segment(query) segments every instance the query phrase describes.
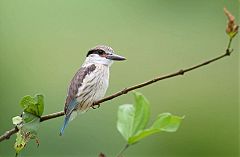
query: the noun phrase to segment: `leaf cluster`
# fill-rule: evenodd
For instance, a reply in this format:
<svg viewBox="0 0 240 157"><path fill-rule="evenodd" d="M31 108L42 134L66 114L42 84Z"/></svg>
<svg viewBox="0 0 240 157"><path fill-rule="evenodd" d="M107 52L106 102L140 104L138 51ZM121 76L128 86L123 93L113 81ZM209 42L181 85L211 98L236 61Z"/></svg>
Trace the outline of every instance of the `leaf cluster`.
<svg viewBox="0 0 240 157"><path fill-rule="evenodd" d="M148 129L147 127L150 117L150 104L148 100L140 93L136 92L134 92L135 104L125 104L120 106L118 111L118 115L117 128L120 133L127 142L128 146L136 143L142 139L156 133L163 132L176 132L179 127L184 117L181 117L173 115L169 113L163 113L158 115L156 119Z"/></svg>
<svg viewBox="0 0 240 157"><path fill-rule="evenodd" d="M40 117L42 116L44 109L44 99L43 95L37 95L34 97L27 95L22 98L20 102L20 105L23 109L23 113L19 116L13 117L12 120L13 124L17 126L19 130L16 135L17 135L16 141L14 145L14 147L16 151L16 156L18 155L20 151L24 148L29 141L31 139L35 139L37 144L39 145L39 141L37 137L37 133L40 123Z"/></svg>

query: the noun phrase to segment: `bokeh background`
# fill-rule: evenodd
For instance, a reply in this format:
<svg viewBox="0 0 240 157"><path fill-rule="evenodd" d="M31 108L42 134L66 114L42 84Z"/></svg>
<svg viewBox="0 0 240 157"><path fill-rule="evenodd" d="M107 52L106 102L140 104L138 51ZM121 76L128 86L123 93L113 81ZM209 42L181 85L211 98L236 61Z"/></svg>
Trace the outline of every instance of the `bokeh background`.
<svg viewBox="0 0 240 157"><path fill-rule="evenodd" d="M235 0L150 0L117 1L111 0L91 0L87 1L79 0L34 0L0 0L0 106L0 134L13 127L11 118L22 112L18 101L25 95L34 95L42 92L45 96L45 114L63 110L68 84L75 72L81 65L89 48L99 44L107 44L114 48L117 53L126 57L128 61L115 63L111 68L110 85L107 95L127 87L150 79L156 76L176 71L224 53L228 39L225 33L226 21L223 11L224 5L235 15L239 24L239 1ZM233 43L234 52L232 56L182 76L163 81L138 90L148 98L151 103L152 121L160 112L170 112L174 114L186 116L178 132L157 134L143 140L126 151L125 155L129 157L216 157L238 157L239 143L239 37ZM21 156L67 156L96 157L100 152L104 152L108 157L115 156L125 143L123 139L116 129L117 111L119 105L126 103L133 103L132 93L104 103L100 109L91 110L84 115L71 122L63 137L59 137L59 130L63 122L63 117L42 123L39 131L40 145L38 149L32 140L21 153ZM9 140L0 143L0 157L15 156L13 147L15 135Z"/></svg>

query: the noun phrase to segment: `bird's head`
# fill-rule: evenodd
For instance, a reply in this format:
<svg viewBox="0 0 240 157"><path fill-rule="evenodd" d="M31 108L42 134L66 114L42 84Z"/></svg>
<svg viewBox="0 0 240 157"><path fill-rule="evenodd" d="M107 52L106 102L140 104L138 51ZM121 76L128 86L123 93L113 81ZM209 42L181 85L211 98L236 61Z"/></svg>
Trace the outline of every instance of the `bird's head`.
<svg viewBox="0 0 240 157"><path fill-rule="evenodd" d="M87 57L85 62L90 63L97 64L101 64L109 66L114 62L112 61L121 61L126 60L125 58L114 53L114 51L111 47L103 45L98 45L100 46L97 46L89 50L86 57Z"/></svg>

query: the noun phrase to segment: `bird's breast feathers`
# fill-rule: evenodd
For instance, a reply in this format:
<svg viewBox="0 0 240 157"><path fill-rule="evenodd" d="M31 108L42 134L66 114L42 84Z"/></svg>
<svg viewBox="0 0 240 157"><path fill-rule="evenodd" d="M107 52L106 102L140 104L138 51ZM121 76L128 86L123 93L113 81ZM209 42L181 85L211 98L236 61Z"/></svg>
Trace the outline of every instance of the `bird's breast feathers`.
<svg viewBox="0 0 240 157"><path fill-rule="evenodd" d="M86 95L91 96L91 99L92 97L93 101L97 101L97 100L102 98L105 94L108 86L109 78L109 68L106 66L102 65L98 64L100 65L95 65L96 67L96 69L84 77L86 78L84 78L81 86L79 86L77 94L78 99L84 99Z"/></svg>
<svg viewBox="0 0 240 157"><path fill-rule="evenodd" d="M89 65L86 65L80 68L73 78L69 87L68 94L66 101L65 108L65 113L68 106L68 104L75 99L77 99L78 104L75 109L77 109L83 111L87 110L92 104L94 102L104 97L105 94L108 86L109 78L109 67L99 64L93 64Z"/></svg>

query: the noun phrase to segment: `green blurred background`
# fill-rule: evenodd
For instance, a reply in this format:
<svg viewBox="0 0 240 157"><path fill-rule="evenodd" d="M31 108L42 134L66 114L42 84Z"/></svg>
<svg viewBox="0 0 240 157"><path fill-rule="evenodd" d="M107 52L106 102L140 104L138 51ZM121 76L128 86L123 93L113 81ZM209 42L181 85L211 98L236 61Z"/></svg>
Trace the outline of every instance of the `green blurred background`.
<svg viewBox="0 0 240 157"><path fill-rule="evenodd" d="M239 15L239 1L235 0L144 0L122 1L104 0L91 0L87 1L75 0L34 0L0 0L0 87L1 91L0 98L1 109L0 120L0 134L13 127L10 119L22 112L18 101L25 95L34 95L42 92L45 96L45 114L62 110L66 95L68 84L73 75L83 62L88 49L98 44L107 44L114 48L117 53L126 57L128 61L115 63L111 68L110 85L107 95L129 86L142 82L151 78L187 67L223 53L225 50L228 39L225 33L226 21L223 11L225 5L234 15ZM239 146L239 119L238 115L239 109L239 37L233 43L234 52L232 56L182 76L160 82L139 90L151 101L152 121L160 112L170 112L174 114L186 116L178 132L157 134L145 139L127 150L125 155L129 157L196 157L237 157ZM116 129L117 110L119 105L126 103L133 103L132 93L104 103L100 109L90 111L84 115L71 122L63 137L59 137L59 130L63 122L63 117L42 123L39 131L40 145L37 149L35 142L31 141L20 156L71 156L96 157L100 152L104 152L108 157L116 155L125 142ZM0 157L15 156L13 146L15 139L15 134L11 139L0 143Z"/></svg>

